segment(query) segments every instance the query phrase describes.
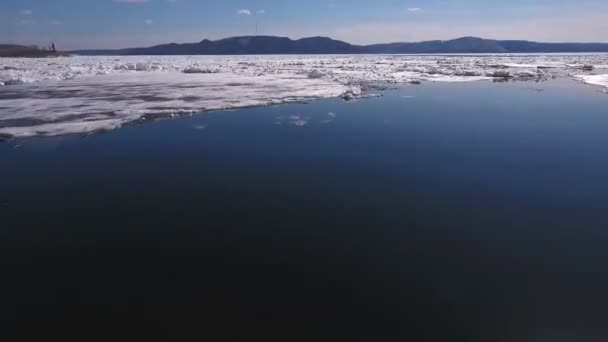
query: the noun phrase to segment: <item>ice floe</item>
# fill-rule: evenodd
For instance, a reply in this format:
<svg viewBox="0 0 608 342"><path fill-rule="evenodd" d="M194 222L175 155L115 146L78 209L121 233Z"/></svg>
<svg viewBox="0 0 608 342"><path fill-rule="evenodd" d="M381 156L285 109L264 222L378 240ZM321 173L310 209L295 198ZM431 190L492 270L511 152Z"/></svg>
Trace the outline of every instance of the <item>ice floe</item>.
<svg viewBox="0 0 608 342"><path fill-rule="evenodd" d="M113 56L28 59L0 59L0 135L17 137L46 136L114 129L128 122L202 111L247 107L334 97L341 97L348 100L362 97L367 84L378 83L465 82L498 79L525 80L541 80L557 77L573 77L584 82L608 87L605 75L590 75L608 67L608 54L587 55L535 55L441 56L371 55L351 56L347 55L313 56L135 56L119 57Z"/></svg>
<svg viewBox="0 0 608 342"><path fill-rule="evenodd" d="M576 75L575 78L579 79L585 83L593 85L596 85L608 88L608 74L602 74L600 75Z"/></svg>

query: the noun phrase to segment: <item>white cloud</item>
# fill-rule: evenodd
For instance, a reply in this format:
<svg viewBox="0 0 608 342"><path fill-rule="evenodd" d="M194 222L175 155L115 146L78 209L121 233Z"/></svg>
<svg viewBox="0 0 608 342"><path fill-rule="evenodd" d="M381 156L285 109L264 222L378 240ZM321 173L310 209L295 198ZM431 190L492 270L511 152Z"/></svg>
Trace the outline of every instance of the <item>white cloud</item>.
<svg viewBox="0 0 608 342"><path fill-rule="evenodd" d="M63 25L63 22L59 20L51 20L49 23L52 25Z"/></svg>
<svg viewBox="0 0 608 342"><path fill-rule="evenodd" d="M412 8L407 8L407 11L412 12L418 12L422 11L422 8L416 7L410 7Z"/></svg>
<svg viewBox="0 0 608 342"><path fill-rule="evenodd" d="M38 23L34 20L30 19L19 19L17 22L18 25L34 25Z"/></svg>
<svg viewBox="0 0 608 342"><path fill-rule="evenodd" d="M260 15L266 14L266 10L262 9L259 10L258 9L256 13Z"/></svg>
<svg viewBox="0 0 608 342"><path fill-rule="evenodd" d="M25 16L31 16L33 15L33 11L29 9L25 9L21 11L21 14Z"/></svg>
<svg viewBox="0 0 608 342"><path fill-rule="evenodd" d="M237 11L238 16L239 15L250 16L252 14L251 11L252 10L246 9L241 9Z"/></svg>
<svg viewBox="0 0 608 342"><path fill-rule="evenodd" d="M147 25L151 25L153 22L153 20L151 19L148 19L144 20L144 23Z"/></svg>

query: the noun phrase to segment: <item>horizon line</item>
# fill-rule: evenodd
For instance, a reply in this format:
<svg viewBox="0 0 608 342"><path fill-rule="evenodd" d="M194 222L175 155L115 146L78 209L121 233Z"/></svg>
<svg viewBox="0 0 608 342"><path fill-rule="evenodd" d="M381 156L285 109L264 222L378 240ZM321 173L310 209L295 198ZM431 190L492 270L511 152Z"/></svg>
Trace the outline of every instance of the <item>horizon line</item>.
<svg viewBox="0 0 608 342"><path fill-rule="evenodd" d="M360 44L354 44L347 41L333 38L329 36L324 36L320 35L295 38L289 36L275 35L236 35L234 36L228 36L221 38L214 39L204 38L198 41L183 42L181 43L175 41L151 45L120 48L97 48L75 49L67 50L71 51L104 50L122 50L154 47L158 46L175 44L179 45L188 44L196 44L205 41L216 42L224 40L239 38L253 38L258 37L279 38L283 38L296 41L313 38L325 38L349 44L349 45L357 47L364 47L378 45L401 44L412 44L428 42L446 42L469 38L492 41L517 41L537 43L548 44L608 44L608 41L549 41L542 41L526 39L503 39L487 38L471 35L445 39L434 39L411 41L395 41L382 43ZM20 44L14 43L11 45L22 45ZM24 45L22 46L30 46L35 44Z"/></svg>

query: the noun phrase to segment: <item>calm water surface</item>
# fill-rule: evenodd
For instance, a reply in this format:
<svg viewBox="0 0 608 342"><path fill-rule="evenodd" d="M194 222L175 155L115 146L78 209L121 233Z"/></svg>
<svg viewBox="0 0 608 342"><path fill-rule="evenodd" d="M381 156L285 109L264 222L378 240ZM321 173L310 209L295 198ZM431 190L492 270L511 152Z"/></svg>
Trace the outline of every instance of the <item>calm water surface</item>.
<svg viewBox="0 0 608 342"><path fill-rule="evenodd" d="M84 339L112 334L116 326L124 326L135 339L148 335L176 340L222 333L222 340L254 340L258 335L287 341L344 338L377 341L607 341L608 331L608 96L593 88L565 80L545 83L515 83L427 84L384 91L382 97L350 102L338 100L202 114L189 117L135 125L104 134L10 141L0 144L0 264L2 268L0 319L7 320L54 320L61 334L82 330Z"/></svg>

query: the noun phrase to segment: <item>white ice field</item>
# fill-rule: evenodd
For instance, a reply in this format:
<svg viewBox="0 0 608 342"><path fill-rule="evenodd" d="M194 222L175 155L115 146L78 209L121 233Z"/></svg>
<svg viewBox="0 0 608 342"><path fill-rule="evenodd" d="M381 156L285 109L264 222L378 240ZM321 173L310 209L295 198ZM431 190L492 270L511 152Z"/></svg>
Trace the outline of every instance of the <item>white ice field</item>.
<svg viewBox="0 0 608 342"><path fill-rule="evenodd" d="M132 121L204 111L247 107L337 97L349 99L361 96L368 85L380 83L457 82L505 79L534 81L560 77L569 77L590 84L608 88L608 54L586 54L582 55L561 55L425 56L386 55L338 56L178 56L78 57L32 59L0 59L0 137L17 137L46 136L114 129Z"/></svg>

